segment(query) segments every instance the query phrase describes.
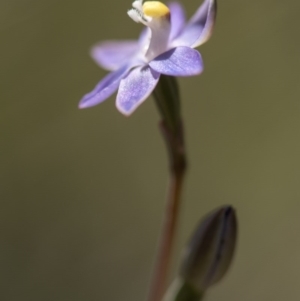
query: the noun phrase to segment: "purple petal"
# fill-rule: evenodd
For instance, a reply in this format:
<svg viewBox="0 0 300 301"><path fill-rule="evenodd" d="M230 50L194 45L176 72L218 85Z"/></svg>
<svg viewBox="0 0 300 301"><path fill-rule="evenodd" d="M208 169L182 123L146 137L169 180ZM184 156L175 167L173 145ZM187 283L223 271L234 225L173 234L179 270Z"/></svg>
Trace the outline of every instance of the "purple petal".
<svg viewBox="0 0 300 301"><path fill-rule="evenodd" d="M199 46L207 41L210 37L212 33L215 21L217 5L216 4L216 0L205 0L193 16L184 29L182 33L172 44L174 46L189 46L194 48Z"/></svg>
<svg viewBox="0 0 300 301"><path fill-rule="evenodd" d="M170 10L171 20L171 24L170 41L171 41L179 35L184 27L185 23L185 13L183 7L177 2L172 2L168 4L168 6Z"/></svg>
<svg viewBox="0 0 300 301"><path fill-rule="evenodd" d="M121 80L126 74L129 70L128 64L116 71L109 73L105 78L100 81L94 89L94 90L87 94L83 97L79 104L79 108L85 108L97 105L105 100L114 93L117 89Z"/></svg>
<svg viewBox="0 0 300 301"><path fill-rule="evenodd" d="M199 52L189 47L182 46L184 47L178 47L170 50L160 55L148 64L155 70L160 73L173 76L191 76L196 75L201 73L203 69L203 64L202 59Z"/></svg>
<svg viewBox="0 0 300 301"><path fill-rule="evenodd" d="M136 41L109 41L101 43L94 46L91 50L91 55L95 62L101 66L101 67L110 71L113 71L118 69L125 64L132 58L139 48L139 43Z"/></svg>
<svg viewBox="0 0 300 301"><path fill-rule="evenodd" d="M122 79L120 84L119 89L117 96L116 105L119 111L125 115L129 115L149 96L155 87L159 79L160 74L151 69L149 66L142 66L134 69L123 79Z"/></svg>

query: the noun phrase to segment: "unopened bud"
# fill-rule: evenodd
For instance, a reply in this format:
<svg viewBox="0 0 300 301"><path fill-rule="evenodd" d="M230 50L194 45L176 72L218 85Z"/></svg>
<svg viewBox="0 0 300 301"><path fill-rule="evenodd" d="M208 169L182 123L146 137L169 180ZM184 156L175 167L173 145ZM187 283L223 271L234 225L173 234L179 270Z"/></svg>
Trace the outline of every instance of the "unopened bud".
<svg viewBox="0 0 300 301"><path fill-rule="evenodd" d="M233 257L236 243L237 233L237 222L234 209L230 206L224 206L212 212L201 221L185 250L183 255L183 259L179 275L183 281L190 284L199 292L204 292L207 288L221 279L225 274L229 267Z"/></svg>

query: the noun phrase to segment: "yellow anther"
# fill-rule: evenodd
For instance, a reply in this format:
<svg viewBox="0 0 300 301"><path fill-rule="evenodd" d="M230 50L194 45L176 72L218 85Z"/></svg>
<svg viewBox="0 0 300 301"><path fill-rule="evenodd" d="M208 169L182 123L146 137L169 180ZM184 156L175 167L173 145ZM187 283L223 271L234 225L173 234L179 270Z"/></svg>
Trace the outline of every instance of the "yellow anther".
<svg viewBox="0 0 300 301"><path fill-rule="evenodd" d="M143 12L146 16L153 17L166 17L170 15L170 12L168 7L162 3L158 1L148 1L143 4Z"/></svg>

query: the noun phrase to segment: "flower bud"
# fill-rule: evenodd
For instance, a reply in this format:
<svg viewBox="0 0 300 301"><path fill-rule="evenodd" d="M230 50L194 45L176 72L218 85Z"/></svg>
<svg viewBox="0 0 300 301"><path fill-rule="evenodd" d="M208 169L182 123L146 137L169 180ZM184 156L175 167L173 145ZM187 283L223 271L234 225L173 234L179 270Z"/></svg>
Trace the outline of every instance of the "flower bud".
<svg viewBox="0 0 300 301"><path fill-rule="evenodd" d="M209 287L221 279L225 274L228 269L233 258L237 235L237 222L234 209L230 206L223 206L210 213L201 221L185 250L183 255L183 259L179 275L183 281L193 286L197 291L202 293Z"/></svg>

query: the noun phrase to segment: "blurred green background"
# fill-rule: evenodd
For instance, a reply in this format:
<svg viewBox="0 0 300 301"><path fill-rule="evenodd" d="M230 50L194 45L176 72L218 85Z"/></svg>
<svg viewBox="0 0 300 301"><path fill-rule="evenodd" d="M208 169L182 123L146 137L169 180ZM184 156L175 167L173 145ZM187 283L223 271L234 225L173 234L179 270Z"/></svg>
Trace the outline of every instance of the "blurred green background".
<svg viewBox="0 0 300 301"><path fill-rule="evenodd" d="M93 109L77 110L77 104L83 94L90 91L106 73L93 63L88 54L89 47L100 40L133 38L137 37L142 27L128 18L126 12L132 1L117 1L0 0L0 91L1 101L0 120L1 144L0 171L0 295L2 301L48 301L144 300L148 285L161 220L167 181L167 159L163 141L157 128L159 118L152 99L145 102L131 118L124 118L114 107L114 97ZM300 152L299 17L300 5L298 0L235 1L220 1L217 25L212 39L200 49L205 63L205 72L199 77L180 79L189 159L189 170L185 187L180 228L174 267L178 264L179 252L200 218L209 211L222 204L231 204L237 209L240 225L239 247L233 266L224 280L210 291L206 300L280 301L300 299L299 283L300 259ZM201 1L183 1L189 17Z"/></svg>

